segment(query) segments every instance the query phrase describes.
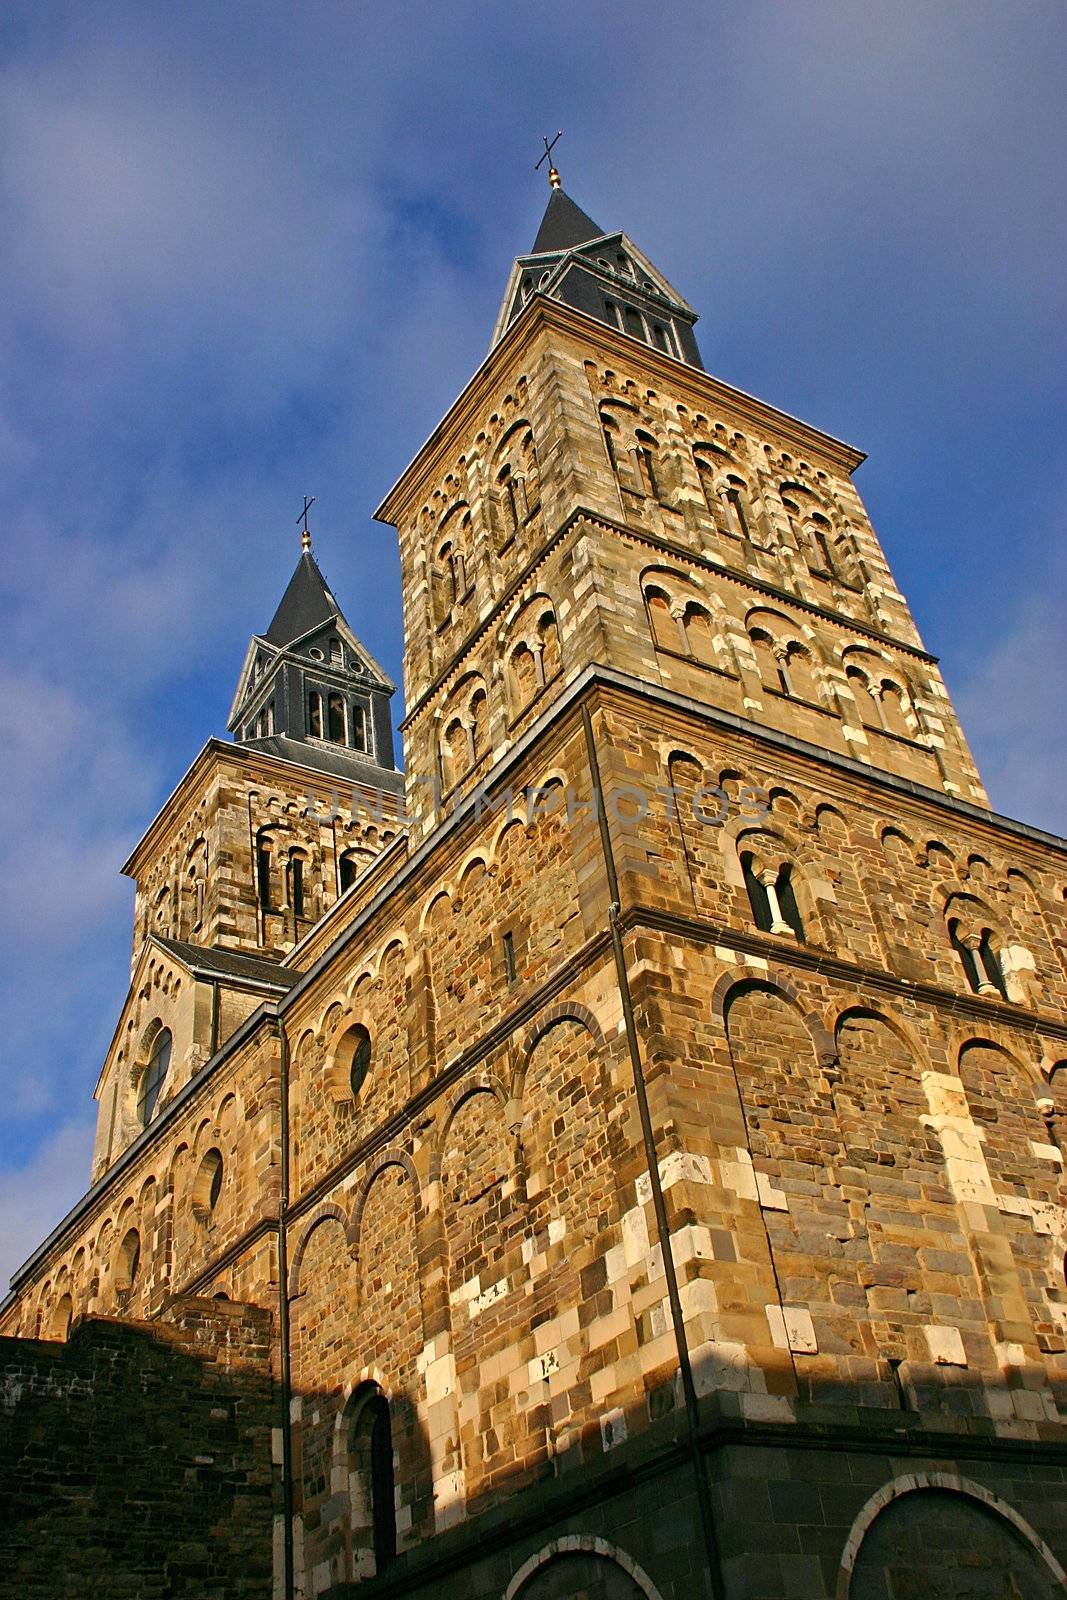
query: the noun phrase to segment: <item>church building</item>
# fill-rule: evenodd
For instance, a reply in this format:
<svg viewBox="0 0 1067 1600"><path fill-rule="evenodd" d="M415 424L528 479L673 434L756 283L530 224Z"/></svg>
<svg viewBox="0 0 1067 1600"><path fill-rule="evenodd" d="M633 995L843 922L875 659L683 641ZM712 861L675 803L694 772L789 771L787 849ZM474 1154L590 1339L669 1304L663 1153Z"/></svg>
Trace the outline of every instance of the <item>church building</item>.
<svg viewBox="0 0 1067 1600"><path fill-rule="evenodd" d="M399 540L404 649L403 770L393 754L390 680L350 628L308 537L272 622L249 643L225 738L210 738L122 868L136 883L131 983L97 1081L98 1129L87 1193L16 1274L0 1312L0 1595L455 1600L1047 1600L1067 1589L1067 842L993 813L936 662L920 637L853 482L862 452L708 374L695 339L696 312L630 236L586 216L550 169L550 201L530 251L514 261L486 358L376 512Z"/></svg>

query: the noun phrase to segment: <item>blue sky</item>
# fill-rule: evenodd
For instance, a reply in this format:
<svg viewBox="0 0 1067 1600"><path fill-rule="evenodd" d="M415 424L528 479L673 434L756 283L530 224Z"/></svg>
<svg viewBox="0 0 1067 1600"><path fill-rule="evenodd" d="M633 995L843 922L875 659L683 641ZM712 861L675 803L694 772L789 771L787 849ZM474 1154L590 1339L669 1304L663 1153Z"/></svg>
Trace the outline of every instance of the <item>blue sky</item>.
<svg viewBox="0 0 1067 1600"><path fill-rule="evenodd" d="M3 944L0 1044L0 1283L81 1192L87 1179L94 1084L128 980L131 892L116 869L206 737L220 732L249 633L265 625L299 552L294 521L304 493L315 493L316 553L358 633L399 680L400 620L394 537L370 513L483 357L512 256L530 246L547 193L533 167L543 131L567 130L556 154L568 192L605 227L625 227L703 315L698 331L708 369L868 451L856 480L925 637L942 664L997 809L1065 834L1067 487L1064 438L1066 29L1060 1L872 4L867 0L684 0L656 9L634 0L584 0L566 9L455 1L438 6L360 0L6 3L0 25L0 466L5 487L5 560L0 574Z"/></svg>

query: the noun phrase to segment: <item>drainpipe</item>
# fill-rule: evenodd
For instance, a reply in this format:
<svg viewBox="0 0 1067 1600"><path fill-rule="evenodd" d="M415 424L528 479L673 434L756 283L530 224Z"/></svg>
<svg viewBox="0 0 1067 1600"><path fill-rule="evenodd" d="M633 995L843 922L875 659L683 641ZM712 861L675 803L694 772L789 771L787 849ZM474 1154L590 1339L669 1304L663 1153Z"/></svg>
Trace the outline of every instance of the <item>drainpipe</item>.
<svg viewBox="0 0 1067 1600"><path fill-rule="evenodd" d="M291 1403L292 1393L288 1280L287 1219L290 1179L289 1080L289 1048L284 1022L278 1018L280 1053L280 1185L277 1252L278 1304L281 1378L281 1427L283 1494L283 1548L285 1600L295 1600L295 1574L293 1536L294 1496L291 1421Z"/></svg>
<svg viewBox="0 0 1067 1600"><path fill-rule="evenodd" d="M710 1492L700 1447L698 1406L671 1243L668 1217L658 1166L658 1160L621 933L619 927L620 893L591 719L587 706L583 704L580 710L610 898L609 927L649 1179L653 1201L658 1241L661 1249L685 1406L687 1439L693 1471L707 1567L713 1600L725 1600Z"/></svg>

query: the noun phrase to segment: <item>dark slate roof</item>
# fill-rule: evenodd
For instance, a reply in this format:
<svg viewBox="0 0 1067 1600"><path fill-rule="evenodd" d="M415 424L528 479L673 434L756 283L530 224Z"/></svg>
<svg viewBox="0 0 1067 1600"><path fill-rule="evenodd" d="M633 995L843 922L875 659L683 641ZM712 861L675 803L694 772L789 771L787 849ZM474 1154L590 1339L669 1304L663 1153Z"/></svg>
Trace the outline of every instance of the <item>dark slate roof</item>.
<svg viewBox="0 0 1067 1600"><path fill-rule="evenodd" d="M400 792L404 785L403 774L394 768L381 766L372 755L340 745L306 741L283 733L240 741L240 748L255 750L352 782L362 782L387 792Z"/></svg>
<svg viewBox="0 0 1067 1600"><path fill-rule="evenodd" d="M566 250L599 237L605 232L561 189L553 189L532 248L532 255Z"/></svg>
<svg viewBox="0 0 1067 1600"><path fill-rule="evenodd" d="M303 553L269 627L263 637L271 644L285 646L302 637L313 629L336 617L344 620L340 607L330 590L310 551Z"/></svg>
<svg viewBox="0 0 1067 1600"><path fill-rule="evenodd" d="M271 985L282 992L291 988L300 975L287 969L283 969L274 961L216 947L204 947L156 935L156 942L193 971L205 971L222 978L229 978L236 981L243 979Z"/></svg>

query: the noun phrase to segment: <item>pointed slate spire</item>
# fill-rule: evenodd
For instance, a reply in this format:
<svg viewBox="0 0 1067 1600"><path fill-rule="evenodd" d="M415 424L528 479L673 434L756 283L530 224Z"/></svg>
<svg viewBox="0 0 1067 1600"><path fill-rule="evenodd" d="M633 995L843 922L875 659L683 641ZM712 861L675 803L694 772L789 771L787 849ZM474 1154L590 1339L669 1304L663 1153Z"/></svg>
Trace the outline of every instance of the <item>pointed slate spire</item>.
<svg viewBox="0 0 1067 1600"><path fill-rule="evenodd" d="M238 743L340 777L398 792L403 780L395 768L389 701L396 687L354 634L310 550L310 537L304 532L302 553L268 629L249 644L227 725Z"/></svg>
<svg viewBox="0 0 1067 1600"><path fill-rule="evenodd" d="M499 342L527 306L543 296L569 306L666 355L700 369L703 365L693 330L698 315L623 230L605 231L564 192L554 166L549 173L551 192L530 254L515 259L494 330L491 348Z"/></svg>
<svg viewBox="0 0 1067 1600"><path fill-rule="evenodd" d="M272 644L284 646L302 637L313 629L333 618L345 620L338 603L329 588L310 550L305 550L301 557L268 629L262 637Z"/></svg>
<svg viewBox="0 0 1067 1600"><path fill-rule="evenodd" d="M553 188L532 249L532 254L564 251L603 235L604 230L597 224L560 188Z"/></svg>

